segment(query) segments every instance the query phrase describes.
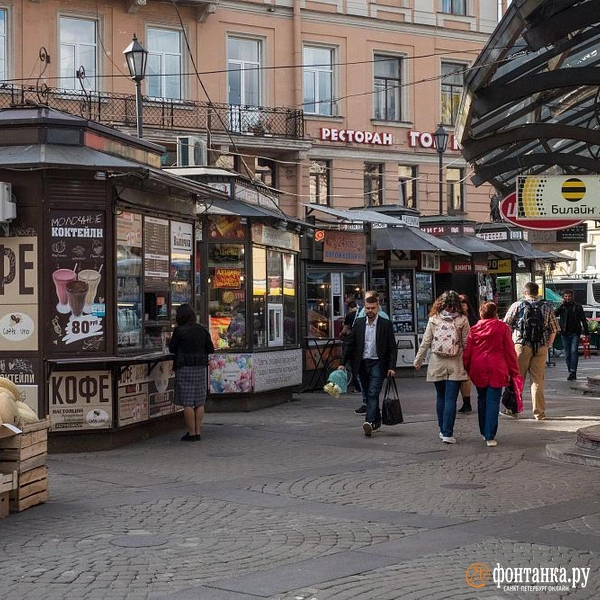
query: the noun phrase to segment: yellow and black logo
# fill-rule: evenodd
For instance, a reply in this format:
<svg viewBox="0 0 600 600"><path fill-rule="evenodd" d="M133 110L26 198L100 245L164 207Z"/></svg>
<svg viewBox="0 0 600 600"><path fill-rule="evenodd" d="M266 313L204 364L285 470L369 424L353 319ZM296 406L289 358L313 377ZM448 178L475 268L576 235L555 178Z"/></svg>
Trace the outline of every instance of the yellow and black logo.
<svg viewBox="0 0 600 600"><path fill-rule="evenodd" d="M570 202L577 202L583 199L585 195L586 191L586 187L584 182L577 178L570 178L563 183L561 190L562 195L564 199Z"/></svg>

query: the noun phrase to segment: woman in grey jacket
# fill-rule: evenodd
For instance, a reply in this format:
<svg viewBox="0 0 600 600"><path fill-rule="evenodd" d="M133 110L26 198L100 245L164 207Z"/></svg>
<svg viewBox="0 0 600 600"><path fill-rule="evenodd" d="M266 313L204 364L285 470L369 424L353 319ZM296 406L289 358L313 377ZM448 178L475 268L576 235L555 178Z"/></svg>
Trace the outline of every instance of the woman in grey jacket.
<svg viewBox="0 0 600 600"><path fill-rule="evenodd" d="M451 290L443 293L435 301L430 312L426 330L413 364L416 370L420 370L428 351L431 349L427 372L427 380L434 383L436 390L436 409L440 431L439 436L444 443L456 444L453 432L456 415L456 404L461 382L469 379L463 364L463 354L470 328L468 320L462 310L459 295Z"/></svg>

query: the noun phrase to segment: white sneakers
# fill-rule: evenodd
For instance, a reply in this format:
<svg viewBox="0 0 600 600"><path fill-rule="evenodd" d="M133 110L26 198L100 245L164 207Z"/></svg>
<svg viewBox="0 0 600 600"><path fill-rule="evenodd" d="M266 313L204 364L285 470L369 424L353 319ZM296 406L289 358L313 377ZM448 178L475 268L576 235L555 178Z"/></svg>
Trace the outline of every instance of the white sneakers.
<svg viewBox="0 0 600 600"><path fill-rule="evenodd" d="M497 446L497 441L495 440L488 440L487 439L486 444L489 447L493 447Z"/></svg>
<svg viewBox="0 0 600 600"><path fill-rule="evenodd" d="M444 436L441 436L441 440L445 443L450 444L456 444L456 439L452 436L448 437Z"/></svg>

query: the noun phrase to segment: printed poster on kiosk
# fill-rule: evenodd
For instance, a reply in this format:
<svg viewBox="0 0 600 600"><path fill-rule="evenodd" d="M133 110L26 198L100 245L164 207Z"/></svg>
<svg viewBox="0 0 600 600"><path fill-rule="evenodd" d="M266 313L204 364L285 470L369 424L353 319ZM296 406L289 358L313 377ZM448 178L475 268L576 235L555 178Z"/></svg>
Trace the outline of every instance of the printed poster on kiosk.
<svg viewBox="0 0 600 600"><path fill-rule="evenodd" d="M50 280L47 285L53 296L54 315L51 319L52 340L56 351L73 353L86 352L101 352L106 350L105 314L105 273L103 269L105 262L105 213L101 211L71 210L51 210L49 245L51 269Z"/></svg>

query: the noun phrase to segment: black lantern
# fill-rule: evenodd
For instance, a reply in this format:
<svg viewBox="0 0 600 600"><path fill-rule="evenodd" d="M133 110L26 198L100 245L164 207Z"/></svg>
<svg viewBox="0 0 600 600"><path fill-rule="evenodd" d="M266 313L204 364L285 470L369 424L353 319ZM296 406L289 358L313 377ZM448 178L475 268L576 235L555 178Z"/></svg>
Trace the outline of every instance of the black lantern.
<svg viewBox="0 0 600 600"><path fill-rule="evenodd" d="M443 215L443 155L447 148L449 137L449 135L443 125L439 124L433 135L435 148L439 157L439 214Z"/></svg>
<svg viewBox="0 0 600 600"><path fill-rule="evenodd" d="M141 82L145 77L147 63L148 51L138 42L136 34L134 34L132 42L123 52L125 56L131 79L136 83L136 93L137 133L139 138L143 138L142 131L142 105Z"/></svg>

